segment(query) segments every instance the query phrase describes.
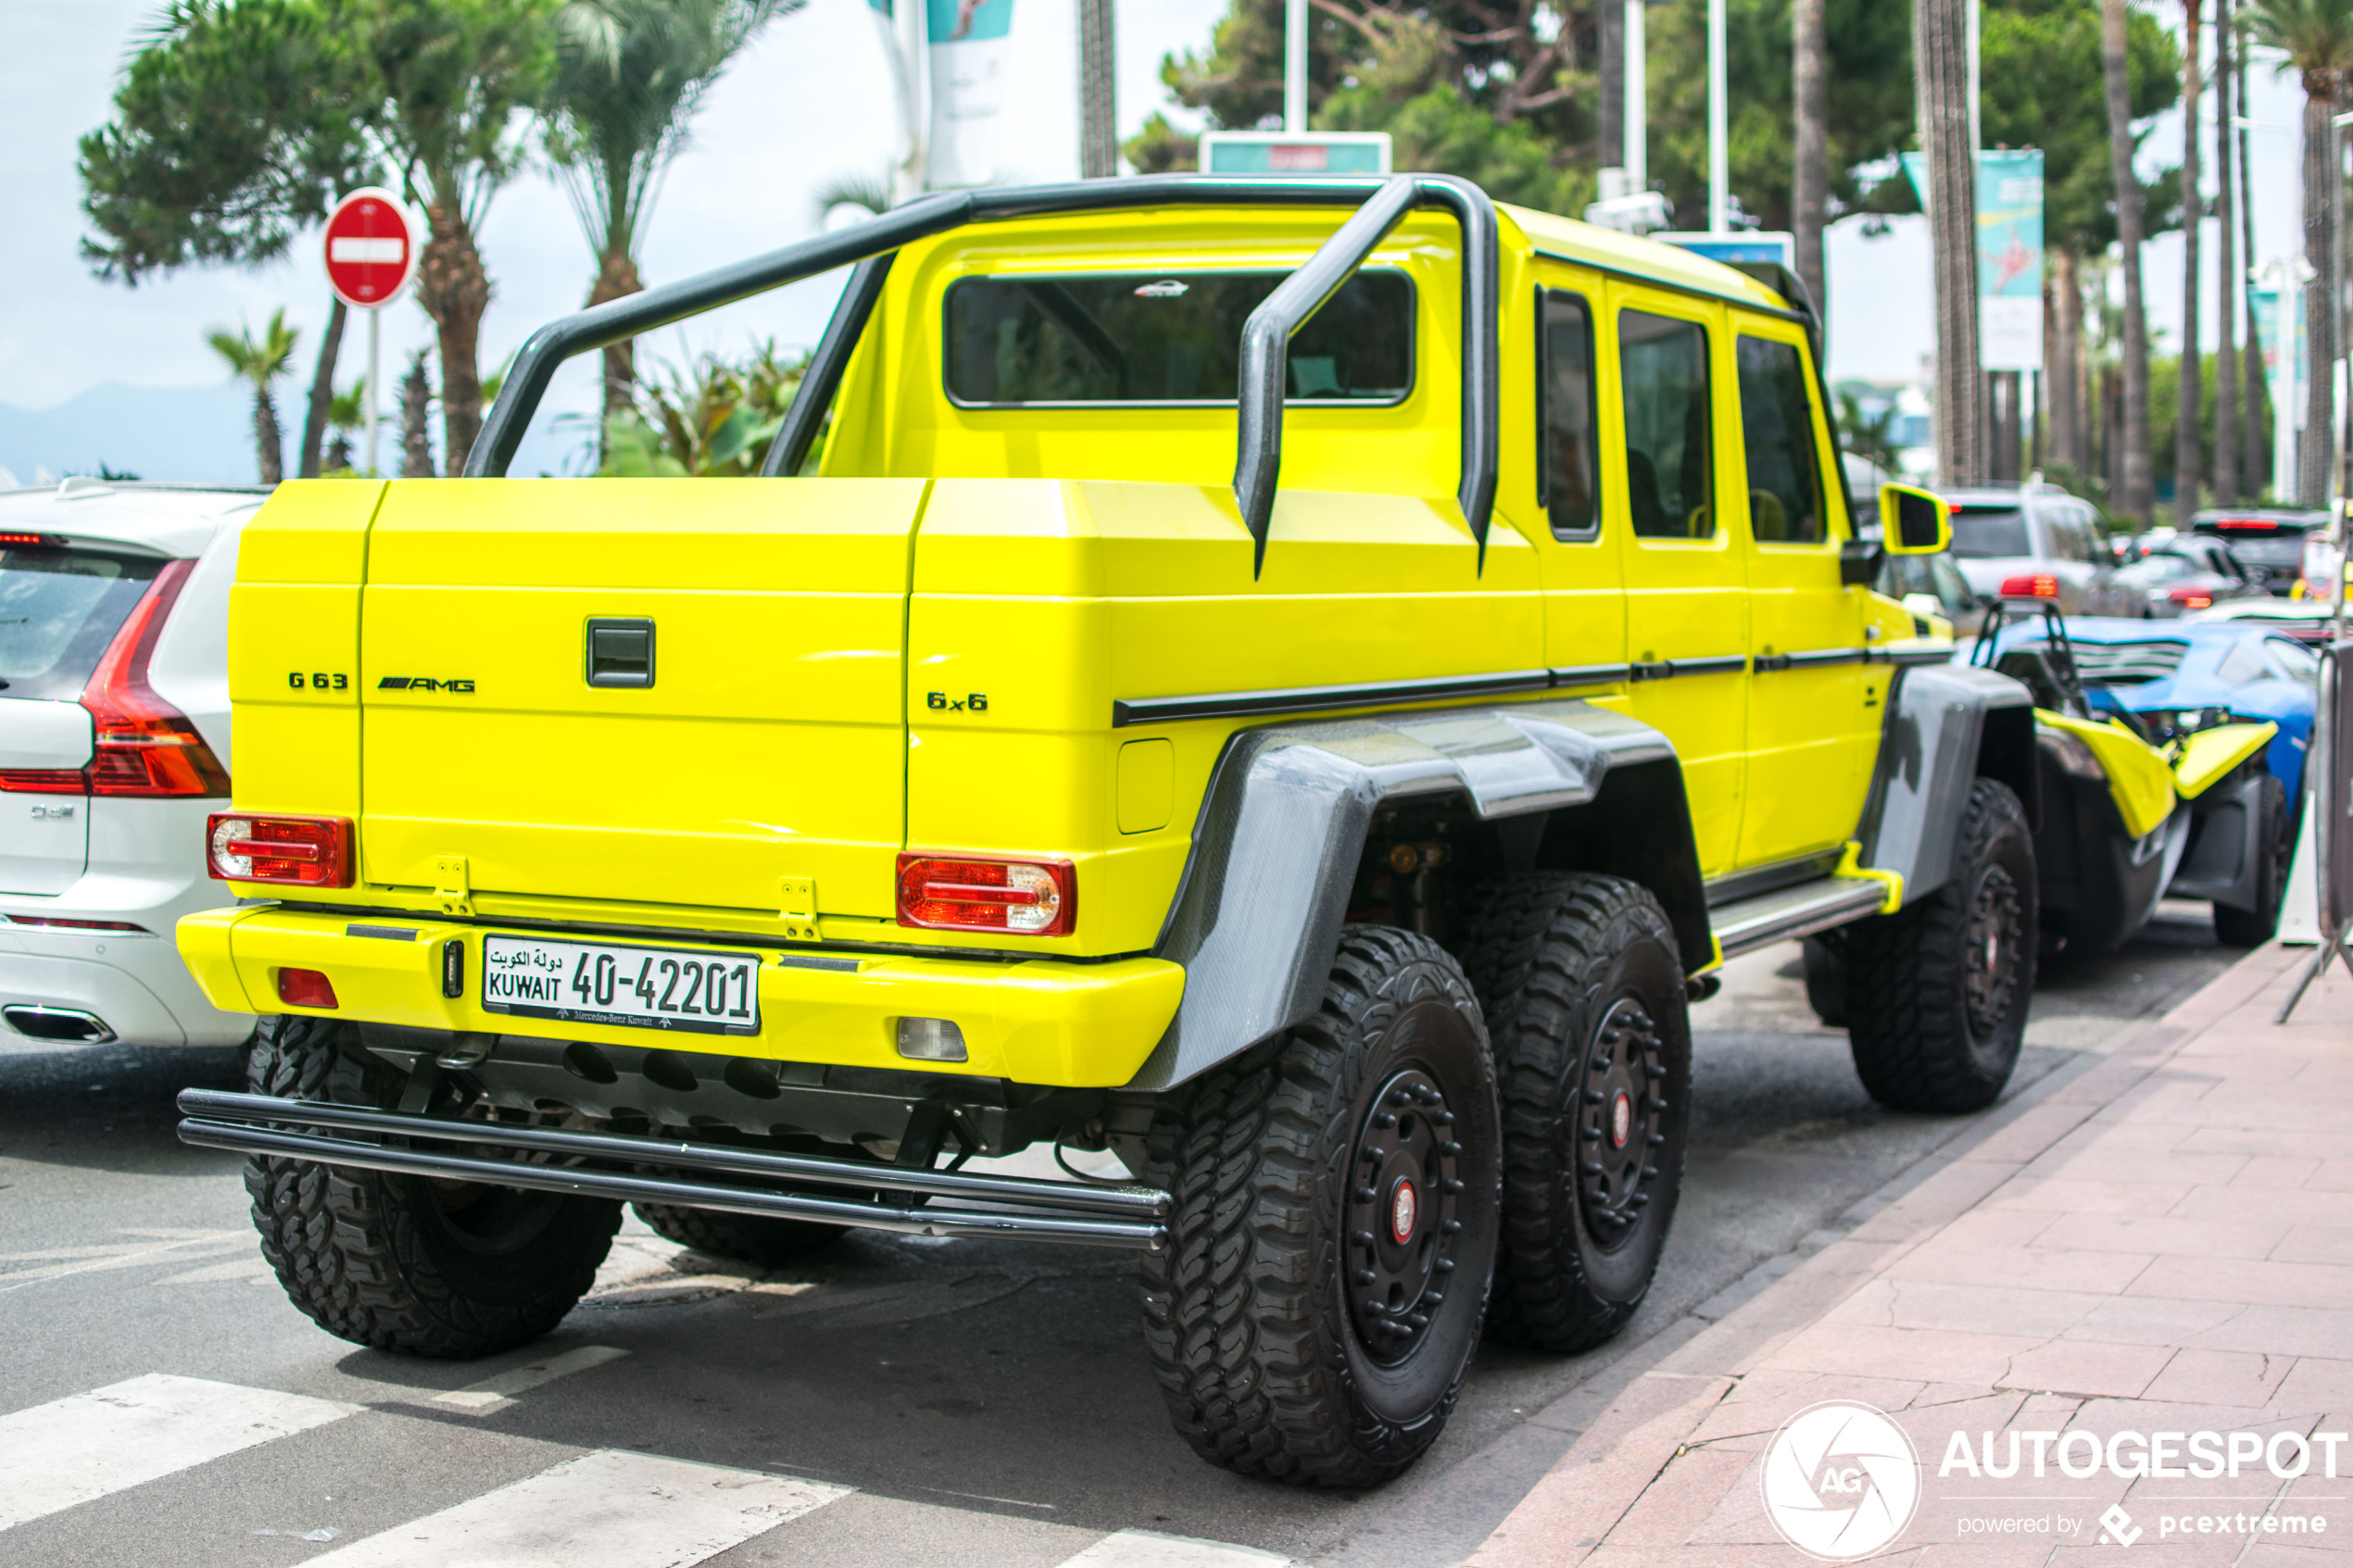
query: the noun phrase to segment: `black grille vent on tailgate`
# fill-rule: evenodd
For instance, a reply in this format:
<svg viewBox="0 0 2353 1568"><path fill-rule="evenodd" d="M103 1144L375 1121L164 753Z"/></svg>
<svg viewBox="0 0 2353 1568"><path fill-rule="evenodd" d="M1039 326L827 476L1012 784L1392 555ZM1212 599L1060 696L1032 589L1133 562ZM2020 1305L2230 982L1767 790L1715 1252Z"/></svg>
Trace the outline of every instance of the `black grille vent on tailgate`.
<svg viewBox="0 0 2353 1568"><path fill-rule="evenodd" d="M2072 643L2073 657L2082 679L2088 683L2112 685L2143 684L2169 678L2177 671L2188 650L2185 642L2163 640L2142 643L2106 645L2079 641Z"/></svg>

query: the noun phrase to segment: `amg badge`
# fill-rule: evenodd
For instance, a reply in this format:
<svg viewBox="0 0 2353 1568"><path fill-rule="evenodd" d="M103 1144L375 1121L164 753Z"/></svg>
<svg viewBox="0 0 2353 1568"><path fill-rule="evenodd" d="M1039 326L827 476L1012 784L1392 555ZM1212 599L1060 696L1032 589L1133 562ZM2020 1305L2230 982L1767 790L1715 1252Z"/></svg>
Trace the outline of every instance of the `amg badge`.
<svg viewBox="0 0 2353 1568"><path fill-rule="evenodd" d="M378 690L443 691L460 694L472 694L476 687L472 679L453 679L444 680L422 677L387 676L380 678Z"/></svg>

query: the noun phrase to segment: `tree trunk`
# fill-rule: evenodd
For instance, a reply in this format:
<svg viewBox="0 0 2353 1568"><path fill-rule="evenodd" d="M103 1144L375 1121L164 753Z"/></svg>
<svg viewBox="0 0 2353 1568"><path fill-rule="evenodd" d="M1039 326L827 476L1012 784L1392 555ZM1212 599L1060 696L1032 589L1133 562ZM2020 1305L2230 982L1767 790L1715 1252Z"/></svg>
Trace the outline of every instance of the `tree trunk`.
<svg viewBox="0 0 2353 1568"><path fill-rule="evenodd" d="M1823 230L1826 214L1828 177L1828 122L1826 0L1794 0L1793 6L1794 93L1794 165L1792 200L1796 270L1827 327L1826 280L1823 258ZM1611 0L1603 0L1605 11Z"/></svg>
<svg viewBox="0 0 2353 1568"><path fill-rule="evenodd" d="M1598 99L1596 108L1597 167L1604 169L1623 167L1625 118L1624 0L1597 0L1597 49Z"/></svg>
<svg viewBox="0 0 2353 1568"><path fill-rule="evenodd" d="M2231 122L2234 113L2231 63L2232 0L2217 0L2215 71L2218 248L2217 262L2220 335L2216 354L2217 361L2214 455L2212 479L2216 503L2227 506L2236 501L2239 492L2239 408L2236 357L2238 293L2234 227L2235 214L2234 174L2231 154Z"/></svg>
<svg viewBox="0 0 2353 1568"><path fill-rule="evenodd" d="M1118 174L1114 19L1113 0L1077 0L1079 44L1079 109L1081 177L1087 179L1113 178Z"/></svg>
<svg viewBox="0 0 2353 1568"><path fill-rule="evenodd" d="M643 285L636 265L622 241L610 241L600 260L599 272L586 303L589 308L642 291ZM634 338L609 345L602 351L604 362L604 412L609 416L634 407Z"/></svg>
<svg viewBox="0 0 2353 1568"><path fill-rule="evenodd" d="M1984 398L1979 350L1977 230L1967 47L1968 0L1915 0L1914 14L1916 84L1922 142L1928 163L1937 324L1936 425L1940 482L1950 486L1976 484L1985 477Z"/></svg>
<svg viewBox="0 0 2353 1568"><path fill-rule="evenodd" d="M435 470L431 447L429 422L432 391L422 351L414 357L400 384L400 407L402 458L400 473L403 478L434 477Z"/></svg>
<svg viewBox="0 0 2353 1568"><path fill-rule="evenodd" d="M298 474L306 478L317 477L321 470L321 451L327 427L341 340L349 310L340 296L334 296L332 303L329 320L321 340L307 405Z"/></svg>
<svg viewBox="0 0 2353 1568"><path fill-rule="evenodd" d="M428 238L420 258L418 298L436 326L440 363L445 459L452 471L461 471L481 425L481 393L478 364L479 326L491 295L490 284L472 234L449 194L427 203ZM441 182L436 188L447 194L455 182Z"/></svg>
<svg viewBox="0 0 2353 1568"><path fill-rule="evenodd" d="M254 421L259 478L261 484L274 486L283 481L283 436L270 387L264 383L257 385L255 396Z"/></svg>
<svg viewBox="0 0 2353 1568"><path fill-rule="evenodd" d="M2070 250L2058 247L2050 252L2051 270L2049 284L2053 295L2053 355L2045 382L2050 392L2048 451L2053 464L2082 473L2088 468L2083 424L2085 410L2081 364L2082 343L2082 306L2078 257Z"/></svg>
<svg viewBox="0 0 2353 1568"><path fill-rule="evenodd" d="M2318 508L2326 501L2333 447L2333 367L2335 357L2331 282L2334 259L2331 228L2330 194L2334 159L2331 156L2335 94L2333 72L2305 72L2303 83L2307 97L2303 119L2303 227L2306 258L2312 274L2304 290L2309 367L2305 427L2299 445L2296 489L2300 505Z"/></svg>
<svg viewBox="0 0 2353 1568"><path fill-rule="evenodd" d="M2177 387L2177 415L2173 520L2175 528L2187 532L2197 506L2202 472L2201 456L2200 247L2203 203L2200 176L2199 115L2201 7L2199 0L2186 0L2182 105L2185 130L2181 182L2183 220L2184 311Z"/></svg>
<svg viewBox="0 0 2353 1568"><path fill-rule="evenodd" d="M2246 435L2244 443L2242 493L2250 499L2259 497L2271 481L2271 445L2265 439L2267 390L2259 326L2252 303L2246 292L2256 265L2253 223L2251 132L2242 124L2237 134L2239 208L2241 250L2246 276L2242 281L2241 296L2246 314L2246 349L2243 364ZM2251 101L2247 82L2247 48L2243 39L2239 48L2234 98L2243 116Z"/></svg>
<svg viewBox="0 0 2353 1568"><path fill-rule="evenodd" d="M2121 446L2117 488L2111 498L2116 509L2143 528L2153 521L2154 500L2148 411L2148 346L2142 278L2143 218L2141 191L2132 167L2134 145L2131 129L2127 49L2126 0L2102 0L2104 72L2123 289Z"/></svg>

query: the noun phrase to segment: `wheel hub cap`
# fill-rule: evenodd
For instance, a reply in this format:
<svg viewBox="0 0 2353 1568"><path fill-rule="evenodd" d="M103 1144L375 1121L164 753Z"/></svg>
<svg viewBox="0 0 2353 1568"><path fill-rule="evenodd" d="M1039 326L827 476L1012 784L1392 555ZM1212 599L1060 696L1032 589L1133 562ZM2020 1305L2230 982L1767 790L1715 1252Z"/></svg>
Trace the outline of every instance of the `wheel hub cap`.
<svg viewBox="0 0 2353 1568"><path fill-rule="evenodd" d="M1345 1215L1345 1290L1352 1319L1370 1359L1385 1364L1402 1361L1419 1344L1434 1312L1444 1300L1461 1225L1457 1217L1460 1147L1443 1090L1429 1074L1417 1069L1398 1073L1384 1084L1361 1124L1351 1154Z"/></svg>
<svg viewBox="0 0 2353 1568"><path fill-rule="evenodd" d="M1995 865L1982 879L1970 906L1968 939L1963 946L1966 964L1965 985L1969 1033L1973 1039L1985 1040L1999 1033L2010 1010L2014 982L2009 955L2020 938L2020 902L2017 886L2006 871Z"/></svg>
<svg viewBox="0 0 2353 1568"><path fill-rule="evenodd" d="M1575 1094L1578 1199L1591 1235L1604 1249L1617 1245L1630 1234L1651 1200L1650 1187L1658 1174L1655 1152L1666 1142L1661 1124L1667 1106L1660 1091L1666 1074L1662 1035L1656 1023L1635 998L1624 997L1608 1008L1593 1035Z"/></svg>

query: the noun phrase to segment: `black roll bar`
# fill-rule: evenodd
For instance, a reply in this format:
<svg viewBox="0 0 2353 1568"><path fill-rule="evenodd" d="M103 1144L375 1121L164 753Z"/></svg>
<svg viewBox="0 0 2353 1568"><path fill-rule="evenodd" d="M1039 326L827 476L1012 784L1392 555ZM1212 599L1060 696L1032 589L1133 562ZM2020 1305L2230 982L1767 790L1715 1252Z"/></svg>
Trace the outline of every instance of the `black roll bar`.
<svg viewBox="0 0 2353 1568"><path fill-rule="evenodd" d="M1236 496L1262 562L1279 469L1284 346L1414 206L1440 206L1454 215L1463 237L1462 463L1458 499L1483 557L1496 490L1500 429L1499 239L1494 207L1480 187L1456 176L1417 174L1387 178L1301 180L1171 175L935 194L844 230L558 319L533 332L518 354L465 463L466 477L504 477L557 369L564 360L808 277L856 263L883 263L853 275L761 470L769 477L795 472L807 453L858 337L879 295L887 257L906 245L975 221L1173 205L1360 206L1361 210L1253 312L1244 330L1239 394Z"/></svg>

